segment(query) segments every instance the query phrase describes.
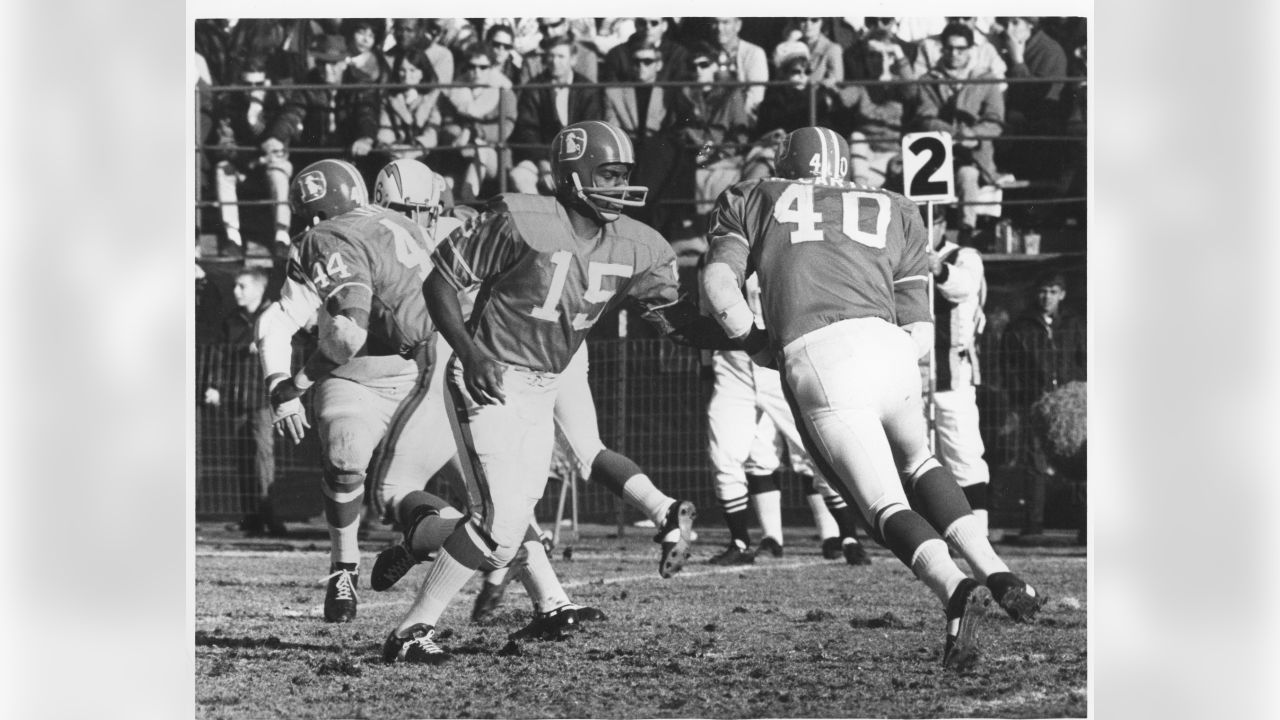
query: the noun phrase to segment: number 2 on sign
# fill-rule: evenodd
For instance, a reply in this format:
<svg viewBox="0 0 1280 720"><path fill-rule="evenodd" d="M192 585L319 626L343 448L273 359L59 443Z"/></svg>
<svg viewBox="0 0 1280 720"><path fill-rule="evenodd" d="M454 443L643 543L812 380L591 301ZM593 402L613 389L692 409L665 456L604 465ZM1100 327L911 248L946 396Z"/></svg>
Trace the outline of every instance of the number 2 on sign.
<svg viewBox="0 0 1280 720"><path fill-rule="evenodd" d="M887 231L890 218L890 201L886 195L856 191L841 192L842 204L841 233L847 237L872 248L881 249L885 248ZM774 217L779 223L794 223L798 228L790 233L790 243L796 243L824 240L824 231L816 227L824 221L823 214L814 211L813 185L790 183L779 197L775 206ZM862 198L874 202L874 230L869 232L861 229L859 223L862 210Z"/></svg>

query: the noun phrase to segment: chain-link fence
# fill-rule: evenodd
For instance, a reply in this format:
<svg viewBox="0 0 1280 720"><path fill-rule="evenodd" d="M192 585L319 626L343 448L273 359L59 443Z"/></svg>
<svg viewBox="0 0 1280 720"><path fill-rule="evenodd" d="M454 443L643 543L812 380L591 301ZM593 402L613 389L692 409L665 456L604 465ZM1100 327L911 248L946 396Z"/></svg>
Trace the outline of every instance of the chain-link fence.
<svg viewBox="0 0 1280 720"><path fill-rule="evenodd" d="M659 339L630 338L589 342L590 382L597 406L601 436L606 445L634 459L665 492L694 501L703 511L704 520L715 523L718 511L707 447L706 407L713 387L710 372L701 364L700 352ZM983 435L992 472L993 526L1017 527L1021 521L1019 503L1022 496L1019 443L1027 441L1030 431L1025 411L1012 407L1004 389L1018 375L1033 371L1024 359L1004 357L995 338L984 338L984 382L978 393ZM224 404L219 407L198 406L196 410L196 513L202 519L239 517L247 491L256 488L253 434L245 432L246 411ZM281 438L274 438L275 486L271 492L278 512L286 520L314 517L321 513L321 457L314 430L298 447ZM227 352L217 346L205 345L196 348L197 379L216 373L249 392L261 392L261 373L252 354ZM1074 527L1083 505L1083 476L1059 473L1050 480L1046 521L1049 526ZM602 487L586 483L579 485L579 515L584 521L613 522L620 518L616 497ZM804 481L793 477L782 483L784 513L789 521L809 522ZM560 485L553 481L538 508L538 517L545 521L555 516ZM624 509L622 521L640 520L637 511ZM216 361L225 367L210 367Z"/></svg>

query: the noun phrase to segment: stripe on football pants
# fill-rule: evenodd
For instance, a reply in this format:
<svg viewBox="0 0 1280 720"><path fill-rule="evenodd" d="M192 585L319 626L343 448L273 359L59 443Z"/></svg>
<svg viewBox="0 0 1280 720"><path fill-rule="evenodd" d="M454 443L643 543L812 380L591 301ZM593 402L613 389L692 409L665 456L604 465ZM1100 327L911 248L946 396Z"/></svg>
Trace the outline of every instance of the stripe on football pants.
<svg viewBox="0 0 1280 720"><path fill-rule="evenodd" d="M445 385L448 390L453 412L448 413L450 425L459 454L459 460L469 512L487 534L491 529L494 510L488 481L476 451L468 414L468 400L465 389L452 382L459 359L456 355L449 362L446 371Z"/></svg>

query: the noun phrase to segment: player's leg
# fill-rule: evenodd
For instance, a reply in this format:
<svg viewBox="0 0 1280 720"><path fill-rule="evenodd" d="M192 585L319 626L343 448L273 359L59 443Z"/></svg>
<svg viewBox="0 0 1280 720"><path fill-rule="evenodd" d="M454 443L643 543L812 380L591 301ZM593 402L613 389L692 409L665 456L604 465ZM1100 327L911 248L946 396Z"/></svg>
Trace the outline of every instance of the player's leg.
<svg viewBox="0 0 1280 720"><path fill-rule="evenodd" d="M478 406L462 388L461 371L455 359L451 365L448 387L456 412L449 417L459 447L465 448L467 459L463 464L471 515L444 542L411 607L384 643L384 661L438 662L449 657L434 644L434 627L446 607L482 564L503 567L513 558L528 530L533 509L544 490L553 444L553 417L556 383L542 375L510 367L504 373L505 404ZM413 650L429 640L432 645L421 652Z"/></svg>
<svg viewBox="0 0 1280 720"><path fill-rule="evenodd" d="M214 170L215 178L214 186L216 198L220 204L220 214L226 241L243 251L244 246L241 232L238 191L239 179L238 169L229 161L222 161L217 163Z"/></svg>
<svg viewBox="0 0 1280 720"><path fill-rule="evenodd" d="M829 538L824 532L823 553L825 558L832 559L843 557L847 564L857 566L871 564L871 559L859 539L858 534L859 521L856 510L846 500L815 468L811 481L814 495L818 497L837 528L837 532L834 538Z"/></svg>
<svg viewBox="0 0 1280 720"><path fill-rule="evenodd" d="M784 349L784 384L805 431L806 444L826 479L861 511L880 540L936 594L946 610L948 623L943 665L965 664L976 652L976 631L991 600L990 591L966 577L950 557L946 543L922 516L909 507L881 419L885 407L912 396L919 398L913 346L906 334L880 320L854 320L838 323L800 338ZM901 367L910 367L913 376L903 383Z"/></svg>
<svg viewBox="0 0 1280 720"><path fill-rule="evenodd" d="M389 589L417 563L429 560L465 515L440 497L424 490L427 482L447 464L456 461L457 451L450 428L443 383L444 369L439 360L433 362L425 347L418 364L422 370L412 392L397 408L391 420L383 450L377 463L371 472L371 484L381 505L384 520L396 524L403 532L402 542L379 552L369 577L371 587L378 591Z"/></svg>
<svg viewBox="0 0 1280 720"><path fill-rule="evenodd" d="M783 556L784 536L781 517L781 491L776 474L781 466L779 458L780 449L777 429L767 415L759 411L758 400L756 410L759 416L748 457L744 466L750 499L762 531L762 538L757 550L757 557L763 552L774 558ZM773 371L754 367L758 376L761 372L776 375Z"/></svg>
<svg viewBox="0 0 1280 720"><path fill-rule="evenodd" d="M280 154L269 158L265 171L270 198L277 203L274 209L275 229L274 241L277 245L276 252L279 252L281 246L287 247L291 242L290 231L292 216L288 199L289 183L293 175L293 164Z"/></svg>
<svg viewBox="0 0 1280 720"><path fill-rule="evenodd" d="M634 507L642 511L659 529L655 539L663 547L658 570L663 577L669 577L681 569L687 557L694 511L692 503L675 499L662 492L633 460L604 446L600 438L596 410L588 381L588 363L587 346L583 343L559 378L560 385L555 404L555 419L579 464L579 471L590 482L597 482Z"/></svg>
<svg viewBox="0 0 1280 720"><path fill-rule="evenodd" d="M393 388L382 393L345 378L331 377L316 384L314 403L320 444L324 461L322 486L325 516L331 543L331 562L325 604L325 619L329 622L346 622L354 618L358 601L355 590L358 583L358 564L360 557L358 533L366 473L375 449L383 437L391 415L398 402ZM405 383L401 396L411 387Z"/></svg>
<svg viewBox="0 0 1280 720"><path fill-rule="evenodd" d="M714 386L707 410L709 454L715 473L715 492L730 533L729 547L711 559L712 564L734 565L754 563L749 530L749 488L744 469L755 435L758 412L756 406L749 356L738 351L717 351L713 358Z"/></svg>
<svg viewBox="0 0 1280 720"><path fill-rule="evenodd" d="M522 546L527 555L526 563L520 575L520 579L534 605L534 618L527 626L511 635L511 639L556 639L563 633L574 630L582 621L600 621L606 619L604 613L596 608L582 606L571 601L552 566L536 524L531 524Z"/></svg>
<svg viewBox="0 0 1280 720"><path fill-rule="evenodd" d="M935 416L938 441L937 458L952 471L984 533L989 536L988 508L989 470L983 456L985 449L979 429L979 419L975 387L966 382L954 390L935 393Z"/></svg>

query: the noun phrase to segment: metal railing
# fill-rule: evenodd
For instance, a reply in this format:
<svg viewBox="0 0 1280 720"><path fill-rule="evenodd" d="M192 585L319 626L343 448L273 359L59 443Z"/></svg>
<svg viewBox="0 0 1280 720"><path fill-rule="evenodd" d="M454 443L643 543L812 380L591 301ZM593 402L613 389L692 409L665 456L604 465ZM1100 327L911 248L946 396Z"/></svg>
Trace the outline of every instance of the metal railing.
<svg viewBox="0 0 1280 720"><path fill-rule="evenodd" d="M388 83L329 85L325 84L233 85L196 87L196 111L201 107L201 95L214 96L236 92L257 91L272 93L324 90L339 92L374 92L378 94L413 87L425 93L445 89L493 88L493 86L476 83L456 82L447 84L418 84ZM1049 78L1010 78L849 80L836 83L834 88L884 86L1015 84L1084 84L1088 77L1065 76ZM507 150L548 151L550 144L507 143L512 128L507 127L506 118L500 111L498 115L499 141L492 143L476 143L420 148L425 155L483 148L497 151L497 179L499 192L509 191ZM783 80L749 82L724 80L708 83L681 81L585 83L572 85L576 89L593 89L601 91L610 88L646 86L668 88L713 87L745 89L753 87L778 87L792 84ZM1030 142L1082 144L1087 137L1073 134L1051 135L1015 135L973 136L1001 144ZM807 87L810 125L817 124L819 95L827 90L823 85L810 83ZM320 156L345 157L345 148L293 146L288 151ZM1021 205L1051 202L1057 204L1078 204L1086 201L1085 196L1031 200L1009 199L1000 204ZM195 154L209 151L252 152L260 150L257 146L196 144ZM549 83L526 83L509 89L517 96L523 92L565 86ZM217 208L225 204L215 200L200 197L201 178L196 177L196 208ZM721 143L714 147L740 149L769 144L762 139L744 145L737 143ZM660 204L690 206L698 203L691 197L659 200ZM274 200L241 200L234 204L245 206L278 205L282 202ZM945 205L960 206L966 204L991 205L989 201L955 202ZM698 147L685 147L690 154L697 153ZM872 140L882 142L887 138L879 137ZM196 168L202 165L197 156Z"/></svg>

